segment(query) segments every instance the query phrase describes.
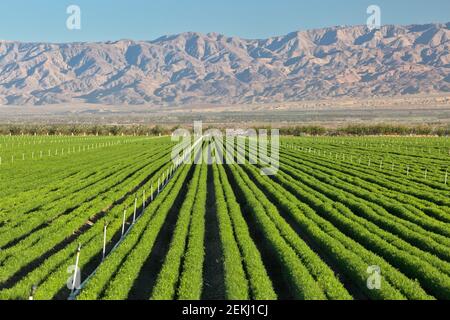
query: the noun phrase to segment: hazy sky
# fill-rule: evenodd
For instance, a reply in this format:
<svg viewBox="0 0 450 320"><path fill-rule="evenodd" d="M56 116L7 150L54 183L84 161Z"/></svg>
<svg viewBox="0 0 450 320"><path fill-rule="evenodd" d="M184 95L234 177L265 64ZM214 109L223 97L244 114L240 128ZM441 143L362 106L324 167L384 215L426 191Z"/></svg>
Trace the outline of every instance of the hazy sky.
<svg viewBox="0 0 450 320"><path fill-rule="evenodd" d="M338 25L354 25L365 24L367 18L366 9L371 4L378 4L382 10L382 24L405 24L435 22L450 22L450 0L265 0L113 0L0 0L0 39L7 40L64 42L75 41L98 41L128 38L138 40L151 40L163 35L179 33L184 31L215 32L249 38L261 38L288 33L292 31ZM66 28L66 8L73 3L81 8L81 30L71 31Z"/></svg>

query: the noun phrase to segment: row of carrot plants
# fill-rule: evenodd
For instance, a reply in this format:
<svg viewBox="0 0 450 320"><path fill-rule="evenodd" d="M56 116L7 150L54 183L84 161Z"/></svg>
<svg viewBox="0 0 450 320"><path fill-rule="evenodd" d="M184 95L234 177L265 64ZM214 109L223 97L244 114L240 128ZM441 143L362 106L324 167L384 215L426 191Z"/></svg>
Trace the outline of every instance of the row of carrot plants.
<svg viewBox="0 0 450 320"><path fill-rule="evenodd" d="M0 297L6 297L9 299L23 299L27 297L31 285L38 285L35 299L52 299L61 291L65 291L65 299L68 295L67 289L65 290L67 279L71 275L67 273L67 269L75 260L76 246L82 245L82 252L80 262L80 266L81 270L93 262L98 264L98 258L101 254L103 237L103 228L105 223L108 223L108 230L106 239L109 244L112 241L115 235L119 234L123 223L123 209L127 208L126 215L126 221L131 221L134 215L133 206L136 200L135 196L130 196L126 200L120 207L113 209L110 213L99 220L89 229L80 235L75 243L68 245L63 249L52 255L47 259L37 268L30 272L11 288L0 291ZM161 169L159 175L165 170Z"/></svg>
<svg viewBox="0 0 450 320"><path fill-rule="evenodd" d="M224 257L224 266L226 294L226 298L230 300L245 300L249 299L264 300L275 300L277 296L273 288L271 280L268 275L257 247L250 235L246 221L222 166L213 165L213 175L216 200L216 207L219 223L219 227Z"/></svg>
<svg viewBox="0 0 450 320"><path fill-rule="evenodd" d="M291 292L296 299L351 299L350 295L334 275L332 271L303 241L278 213L268 200L261 196L260 191L244 176L240 172L240 167L232 164L229 168L230 172L246 203L248 209L254 217L254 220L263 233L268 243L270 250L284 270L283 275L285 283L289 286Z"/></svg>
<svg viewBox="0 0 450 320"><path fill-rule="evenodd" d="M431 167L430 168L437 166L444 172L440 172L439 181L432 181L424 178L423 171L419 179L411 175L412 166L418 159L411 160L412 164L408 162L404 163L400 160L391 160L391 162L375 163L372 156L363 151L359 154L352 155L352 159L348 154L345 161L341 161L343 156L342 149L336 149L334 153L326 149L318 150L310 148L299 147L292 149L282 149L283 153L290 153L296 155L302 154L302 156L320 158L320 161L348 168L360 173L377 177L384 184L394 185L400 188L400 192L406 193L406 191L410 191L414 195L418 196L417 189L428 190L427 196L434 201L433 195L440 196L447 193L450 189L450 182L445 186L443 179L445 175L445 169L448 168L448 159ZM410 189L401 189L405 184ZM402 168L401 173L397 170L401 165ZM365 161L361 162L362 157ZM319 155L316 151L320 152Z"/></svg>
<svg viewBox="0 0 450 320"><path fill-rule="evenodd" d="M126 299L138 275L140 270L153 246L157 236L175 200L184 184L190 168L186 166L175 172L173 177L159 195L146 208L145 212L128 234L124 240L103 262L87 282L77 299L82 300L109 299Z"/></svg>
<svg viewBox="0 0 450 320"><path fill-rule="evenodd" d="M0 282L4 281L10 276L32 261L45 253L59 243L68 237L75 231L82 227L91 216L93 212L101 212L107 206L113 203L117 197L119 198L134 186L142 180L142 174L138 173L146 167L141 164L137 164L139 168L131 179L124 179L129 173L126 171L109 179L113 185L112 189L108 189L108 193L106 198L91 196L83 202L69 215L64 215L54 221L47 227L33 233L13 246L1 251L0 258L5 267L0 270ZM104 187L101 185L93 189L98 191L97 194L100 195L104 192ZM151 163L145 165L149 167L155 165Z"/></svg>
<svg viewBox="0 0 450 320"><path fill-rule="evenodd" d="M189 185L187 194L179 211L176 224L168 251L152 292L151 298L155 300L172 300L176 298L178 280L179 280L183 259L188 241L188 236L193 214L193 209L196 195L199 190L200 170L201 166L196 164L194 171L193 177Z"/></svg>
<svg viewBox="0 0 450 320"><path fill-rule="evenodd" d="M450 218L450 214L449 207L433 202L429 199L420 199L392 187L392 183L382 180L382 178L371 174L363 174L350 167L343 167L338 164L334 164L316 159L312 159L307 157L300 157L292 155L285 155L281 161L289 161L294 162L295 167L302 165L309 170L310 174L324 174L326 173L332 176L327 180L331 183L338 179L347 181L350 189L354 185L358 187L356 191L365 189L369 192L361 196L368 197L368 193L376 194L382 197L391 198L390 202L397 202L402 208L412 210L414 214L405 216L406 212L401 211L397 212L399 216L407 219L411 219L418 224L423 224L429 221L432 225L442 221L447 222ZM372 197L368 199L374 202L380 204L379 197ZM392 206L390 209L396 211ZM410 209L415 206L417 209ZM420 219L416 218L421 215Z"/></svg>
<svg viewBox="0 0 450 320"><path fill-rule="evenodd" d="M0 244L4 245L18 237L28 234L32 229L36 235L36 228L50 224L55 222L59 219L64 219L67 215L69 209L72 212L76 211L77 207L81 204L91 201L95 198L101 198L119 183L125 182L134 175L137 176L149 166L150 162L152 166L155 162L162 163L166 161L168 153L161 155L157 153L151 154L144 154L136 159L133 163L126 161L121 164L111 166L100 175L94 174L89 177L78 186L73 182L74 187L70 187L70 180L66 182L69 183L69 194L65 193L53 201L45 203L40 199L32 200L32 205L36 208L33 212L18 213L18 218L13 218L2 228L5 232L0 239Z"/></svg>
<svg viewBox="0 0 450 320"><path fill-rule="evenodd" d="M339 173L327 174L326 169L322 170L316 170L309 164L303 165L302 160L294 162L287 159L283 161L283 170L294 176L301 173L307 176L307 181L314 180L310 184L314 189L316 180L330 187L334 187L342 193L354 198L365 203L375 214L367 214L365 217L372 221L376 221L382 224L386 229L397 233L406 235L407 228L414 230L414 234L408 235L409 239L415 239L413 241L427 247L433 243L428 243L430 239L448 248L450 244L448 237L448 229L445 223L427 215L419 209L398 202L394 199L388 198L374 190L368 190L356 183L349 183L345 181L345 176ZM330 196L336 195L331 192Z"/></svg>
<svg viewBox="0 0 450 320"><path fill-rule="evenodd" d="M315 208L317 213L333 223L337 227L350 237L356 240L374 252L378 254L397 267L404 273L411 277L419 280L422 286L439 298L448 294L445 288L448 287L450 278L448 278L449 266L447 262L441 260L429 253L415 248L407 242L403 241L374 225L369 223L365 219L361 219L341 203L349 204L348 197L340 197L338 200L342 202L328 201L328 205L333 206L333 209L321 210L321 208ZM298 182L294 184L297 196L305 190L301 196L303 200L308 195L314 195L317 197L321 195L327 194L326 187L317 182L314 185L321 190L307 189L301 184L308 177L302 176L302 182ZM368 210L366 207L353 203L352 209L354 210L358 206L359 213L363 209ZM336 194L340 194L337 189L332 191ZM438 282L438 285L433 285Z"/></svg>
<svg viewBox="0 0 450 320"><path fill-rule="evenodd" d="M84 212L98 212L106 207L104 203L113 204L115 200L106 198L106 199L99 198L98 201L84 204L80 208L78 215L74 214L69 217L69 220L64 220L55 227L57 223L53 223L50 227L68 231L66 235L61 232L57 234L47 232L50 230L43 229L43 233L40 240L31 242L30 250L25 248L25 243L22 245L24 250L26 249L30 254L26 255L18 251L19 244L1 253L12 253L13 250L17 251L17 255L12 255L6 256L8 264L5 264L5 268L2 268L2 274L4 281L20 270L26 267L27 264L43 255L45 256L51 247L55 246L55 243L62 241L71 233L85 223L87 218ZM127 190L132 190L142 182L142 173L137 172L129 179L115 187L114 191L121 197L125 197L130 201L134 201L134 194L129 194ZM148 171L144 174L156 176L158 169L160 173L165 171L164 166L168 166L166 158L153 163L147 164L142 168L143 172ZM108 218L108 213L105 211L104 218ZM13 263L9 263L10 259L15 259ZM97 209L91 207L97 205ZM31 237L35 238L34 233ZM99 224L98 220L95 225Z"/></svg>
<svg viewBox="0 0 450 320"><path fill-rule="evenodd" d="M255 169L251 177L258 185L253 184L254 190L264 190L276 205L293 219L309 239L315 243L327 257L331 259L334 263L359 290L369 297L375 299L402 299L407 298L418 299L431 298L418 284L410 280L391 266L385 261L366 249L349 237L341 233L335 226L324 219L306 204L300 201L298 195L295 196L268 178L260 176ZM383 275L389 280L384 282L383 286L381 290L371 290L366 286L367 276L366 271L369 265L379 265L383 271ZM326 212L333 209L327 204L322 202L313 195L310 195L310 202L315 201L317 208L322 208Z"/></svg>

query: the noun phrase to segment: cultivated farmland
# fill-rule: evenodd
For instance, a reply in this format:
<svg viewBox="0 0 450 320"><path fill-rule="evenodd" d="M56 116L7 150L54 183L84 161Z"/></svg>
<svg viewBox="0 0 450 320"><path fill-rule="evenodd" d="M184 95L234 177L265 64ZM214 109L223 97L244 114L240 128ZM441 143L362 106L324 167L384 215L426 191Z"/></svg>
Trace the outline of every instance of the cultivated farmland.
<svg viewBox="0 0 450 320"><path fill-rule="evenodd" d="M255 299L341 299L450 299L450 143L448 138L305 137L281 139L279 172L273 176L260 175L261 164L188 164L171 162L171 153L175 144L168 137L119 137L7 136L0 139L0 299L69 299L85 300L107 299L171 300L222 299L238 300ZM74 279L74 264L82 271ZM246 147L248 153L256 153L251 144ZM199 141L206 151L210 142ZM79 283L76 289L69 290L70 284Z"/></svg>

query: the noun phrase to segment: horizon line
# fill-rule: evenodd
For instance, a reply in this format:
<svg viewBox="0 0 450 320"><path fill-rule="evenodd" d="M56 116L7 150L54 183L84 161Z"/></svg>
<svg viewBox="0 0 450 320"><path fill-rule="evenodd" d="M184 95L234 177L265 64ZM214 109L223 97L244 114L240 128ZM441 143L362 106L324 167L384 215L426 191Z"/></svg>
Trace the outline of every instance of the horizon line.
<svg viewBox="0 0 450 320"><path fill-rule="evenodd" d="M112 40L79 41L30 41L14 40L0 39L0 43L8 43L35 44L50 44L54 45L77 44L112 44L123 41L142 42L153 43L159 40L185 34L198 34L207 36L213 34L230 38L238 38L249 41L259 41L281 37L289 35L293 33L332 29L340 28L343 29L347 28L368 27L363 24L357 24L353 25L334 25L317 28L300 29L286 33L262 38L250 38L239 36L227 35L227 34L214 31L209 32L191 31L185 31L177 33L162 35L154 39L149 39L145 40L141 39L124 38ZM425 26L430 25L444 25L450 28L450 21L443 22L433 21L435 22L402 24L383 24L380 29L393 26L398 27Z"/></svg>

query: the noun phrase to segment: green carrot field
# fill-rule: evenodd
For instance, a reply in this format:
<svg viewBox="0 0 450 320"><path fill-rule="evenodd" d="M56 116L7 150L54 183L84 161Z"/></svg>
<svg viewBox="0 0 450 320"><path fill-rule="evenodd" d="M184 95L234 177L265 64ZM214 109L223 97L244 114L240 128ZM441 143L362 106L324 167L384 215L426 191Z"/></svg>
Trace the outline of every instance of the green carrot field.
<svg viewBox="0 0 450 320"><path fill-rule="evenodd" d="M33 299L122 300L213 300L217 299L250 300L298 299L303 300L345 300L450 299L450 142L448 138L393 137L306 137L281 139L279 171L273 176L260 175L261 164L196 164L173 163L170 156L175 143L168 137L1 136L0 144L0 300ZM370 287L373 266L379 267L381 279L377 288ZM74 264L81 270L74 280L81 283L73 288ZM257 152L249 145L245 145L248 153ZM210 147L209 141L203 141L203 149Z"/></svg>

